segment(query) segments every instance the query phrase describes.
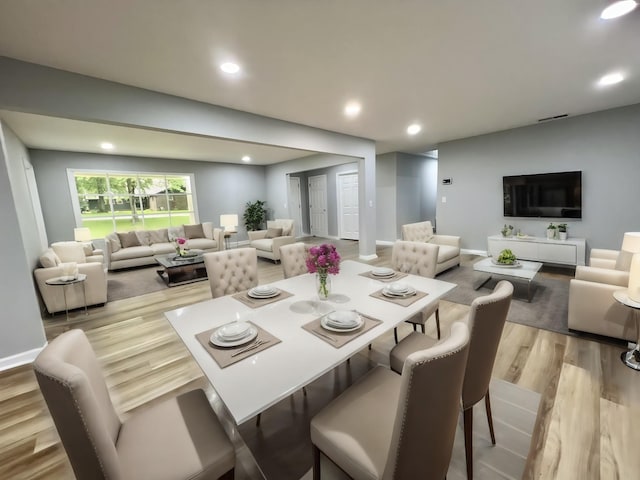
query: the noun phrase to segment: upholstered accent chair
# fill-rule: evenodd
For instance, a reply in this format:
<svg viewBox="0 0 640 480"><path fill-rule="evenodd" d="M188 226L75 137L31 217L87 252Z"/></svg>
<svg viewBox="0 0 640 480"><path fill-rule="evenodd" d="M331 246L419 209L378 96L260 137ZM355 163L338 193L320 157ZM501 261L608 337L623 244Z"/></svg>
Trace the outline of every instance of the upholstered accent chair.
<svg viewBox="0 0 640 480"><path fill-rule="evenodd" d="M513 285L507 281L499 281L491 294L477 298L472 302L468 322L471 333L469 352L462 391L462 403L465 439L465 449L468 479L472 480L473 474L472 434L473 430L473 406L484 398L492 444L496 443L491 413L489 387L495 358L513 294ZM391 370L404 375L406 366L405 361L414 352L429 348L436 344L434 338L413 332L391 350L390 357Z"/></svg>
<svg viewBox="0 0 640 480"><path fill-rule="evenodd" d="M193 390L134 412L124 421L119 417L113 405L99 364L92 348L83 331L75 329L61 334L42 350L34 362L34 368L37 380L77 479L81 480L120 479L233 479L235 462L234 448L202 390Z"/></svg>
<svg viewBox="0 0 640 480"><path fill-rule="evenodd" d="M433 244L398 240L394 244L392 250L391 266L394 270L430 278L435 278L437 258L440 246ZM435 315L436 326L437 330L437 339L441 337L439 311L439 302L429 307L424 309L406 321L412 324L415 332L417 324L421 326L422 333L425 333L425 325L428 319L433 315ZM396 343L398 343L397 332L397 328L394 328L394 338Z"/></svg>
<svg viewBox="0 0 640 480"><path fill-rule="evenodd" d="M311 422L311 436L314 458L314 480L320 479L320 451L353 479L393 479L397 480L432 479L444 479L449 466L459 412L459 402L468 352L469 334L468 327L462 322L456 322L451 329L451 335L440 343L424 350L414 352L407 357L403 375L398 375L384 367L378 366L344 392L316 415Z"/></svg>
<svg viewBox="0 0 640 480"><path fill-rule="evenodd" d="M290 219L276 219L271 221L267 221L267 230L249 231L247 232L250 242L250 246L255 248L259 257L267 258L273 260L276 264L280 259L280 247L284 245L290 244L295 242L294 224L294 220Z"/></svg>
<svg viewBox="0 0 640 480"><path fill-rule="evenodd" d="M432 225L430 221L420 222L402 225L402 240L420 242L434 244L440 246L436 268L436 275L448 269L460 264L460 236L434 234Z"/></svg>
<svg viewBox="0 0 640 480"><path fill-rule="evenodd" d="M219 297L250 289L258 285L258 273L256 248L247 247L217 252L203 253L203 257L213 298Z"/></svg>
<svg viewBox="0 0 640 480"><path fill-rule="evenodd" d="M568 313L568 325L569 329L636 342L638 337L633 310L617 302L613 296L613 292L627 288L629 283L629 269L632 255L628 252L606 249L591 249L590 255L589 266L577 266L574 279L570 279Z"/></svg>
<svg viewBox="0 0 640 480"><path fill-rule="evenodd" d="M306 259L311 246L302 242L297 242L291 244L280 246L280 260L283 268L284 278L289 278L309 272L306 265Z"/></svg>
<svg viewBox="0 0 640 480"><path fill-rule="evenodd" d="M40 267L34 270L34 277L46 309L51 314L84 307L86 302L87 306L103 304L107 302L107 276L103 261L102 251L93 249L90 243L86 244L72 241L54 243L40 256ZM85 274L86 278L85 282L68 285L62 287L47 285L46 281L63 275L64 263L75 263L79 274Z"/></svg>

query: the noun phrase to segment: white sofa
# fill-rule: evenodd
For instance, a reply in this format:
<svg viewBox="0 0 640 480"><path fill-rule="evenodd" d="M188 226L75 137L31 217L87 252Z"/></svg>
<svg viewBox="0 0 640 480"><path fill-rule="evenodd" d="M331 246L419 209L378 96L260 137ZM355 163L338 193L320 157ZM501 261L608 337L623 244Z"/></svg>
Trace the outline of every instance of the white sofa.
<svg viewBox="0 0 640 480"><path fill-rule="evenodd" d="M71 241L53 243L50 248L41 255L40 260L41 267L34 270L34 277L47 311L52 314L67 309L84 308L86 295L86 306L103 304L107 302L107 277L103 262L102 251L93 249L91 244L86 244ZM47 285L46 281L55 277L63 276L63 268L62 263L77 263L78 274L86 274L85 282L63 286L55 286Z"/></svg>
<svg viewBox="0 0 640 480"><path fill-rule="evenodd" d="M576 266L575 278L570 280L568 314L568 325L569 329L631 341L636 341L638 337L633 316L633 310L621 304L614 299L613 291L627 289L629 281L629 263L626 258L626 252L604 249L591 249L589 266Z"/></svg>
<svg viewBox="0 0 640 480"><path fill-rule="evenodd" d="M295 242L294 225L294 221L290 219L276 219L271 221L267 221L267 230L247 231L250 242L250 246L256 249L257 256L270 259L277 263L280 259L280 247L284 245L290 244Z"/></svg>
<svg viewBox="0 0 640 480"><path fill-rule="evenodd" d="M402 239L408 241L432 243L439 246L436 270L436 275L448 269L460 265L460 237L449 235L438 235L433 233L433 228L430 221L420 222L402 225Z"/></svg>
<svg viewBox="0 0 640 480"><path fill-rule="evenodd" d="M145 230L123 233L113 232L105 237L105 259L108 270L114 270L139 266L157 264L153 256L175 252L174 239L181 237L187 239L188 248L201 250L208 252L224 250L225 246L223 232L221 228L214 228L212 222L203 222L202 224L190 225L153 230Z"/></svg>

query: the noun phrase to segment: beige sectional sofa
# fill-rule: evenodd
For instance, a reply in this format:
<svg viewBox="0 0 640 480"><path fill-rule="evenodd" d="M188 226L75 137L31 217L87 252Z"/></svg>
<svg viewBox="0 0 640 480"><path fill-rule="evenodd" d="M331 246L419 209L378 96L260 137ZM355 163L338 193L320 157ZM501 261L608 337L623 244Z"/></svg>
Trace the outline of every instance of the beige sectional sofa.
<svg viewBox="0 0 640 480"><path fill-rule="evenodd" d="M131 267L157 264L153 256L175 252L175 239L182 237L188 240L187 244L189 249L197 249L209 252L224 250L225 246L223 232L221 228L214 228L212 222L204 222L196 225L185 225L154 230L144 230L121 233L115 232L108 235L105 239L105 259L108 270L114 270Z"/></svg>
<svg viewBox="0 0 640 480"><path fill-rule="evenodd" d="M437 235L433 233L433 228L430 221L420 222L402 225L402 239L408 241L432 243L439 246L438 256L436 270L436 275L448 269L460 265L460 237L449 235Z"/></svg>
<svg viewBox="0 0 640 480"><path fill-rule="evenodd" d="M107 302L107 277L103 262L102 250L94 250L90 243L85 244L72 241L53 243L50 248L43 253L40 258L41 267L34 270L34 277L47 311L52 314L85 306L85 294L87 306L103 304ZM63 263L75 263L79 274L86 274L85 282L64 286L53 286L45 284L47 280L63 275Z"/></svg>

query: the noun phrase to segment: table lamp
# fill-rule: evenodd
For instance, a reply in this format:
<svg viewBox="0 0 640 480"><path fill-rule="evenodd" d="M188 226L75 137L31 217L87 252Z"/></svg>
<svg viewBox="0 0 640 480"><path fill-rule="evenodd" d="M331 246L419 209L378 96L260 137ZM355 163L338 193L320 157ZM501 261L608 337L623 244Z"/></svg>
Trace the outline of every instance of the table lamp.
<svg viewBox="0 0 640 480"><path fill-rule="evenodd" d="M631 300L640 303L640 232L625 232L620 254L627 252L633 254L629 274L628 295Z"/></svg>
<svg viewBox="0 0 640 480"><path fill-rule="evenodd" d="M226 232L230 232L234 231L238 224L238 214L221 214L220 217L220 224Z"/></svg>
<svg viewBox="0 0 640 480"><path fill-rule="evenodd" d="M76 242L89 242L92 240L91 236L91 232L89 228L85 227L81 227L77 228L74 228L74 238Z"/></svg>

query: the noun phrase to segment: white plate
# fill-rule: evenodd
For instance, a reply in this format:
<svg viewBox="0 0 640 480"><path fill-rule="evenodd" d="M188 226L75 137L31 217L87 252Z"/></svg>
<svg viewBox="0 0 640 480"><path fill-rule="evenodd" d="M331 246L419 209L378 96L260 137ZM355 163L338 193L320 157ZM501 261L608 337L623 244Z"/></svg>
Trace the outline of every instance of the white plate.
<svg viewBox="0 0 640 480"><path fill-rule="evenodd" d="M354 331L360 328L365 324L361 317L359 317L359 322L355 326L348 328L340 328L333 326L329 323L330 321L327 316L323 316L321 320L321 326L325 329L334 332L349 332Z"/></svg>
<svg viewBox="0 0 640 480"><path fill-rule="evenodd" d="M247 322L242 321L238 321L224 325L216 330L217 337L223 340L228 341L233 341L241 339L247 336L252 325Z"/></svg>
<svg viewBox="0 0 640 480"><path fill-rule="evenodd" d="M270 285L261 285L263 286L258 286L251 289L254 294L261 295L268 295L272 294L277 291L275 288Z"/></svg>
<svg viewBox="0 0 640 480"><path fill-rule="evenodd" d="M389 285L386 289L391 293L398 294L405 294L409 292L410 288L408 284L400 282L394 282Z"/></svg>
<svg viewBox="0 0 640 480"><path fill-rule="evenodd" d="M258 334L258 330L254 327L250 327L249 334L246 336L240 339L232 341L228 341L221 338L216 334L217 330L211 335L210 339L210 343L216 346L225 347L230 347L239 346L248 343L256 338Z"/></svg>
<svg viewBox="0 0 640 480"><path fill-rule="evenodd" d="M362 322L360 315L354 311L350 310L337 310L326 315L327 320L327 324L333 327L342 329L346 328L350 328L358 326Z"/></svg>
<svg viewBox="0 0 640 480"><path fill-rule="evenodd" d="M516 268L521 266L520 262L516 260L513 264L505 264L501 263L494 259L492 259L492 264L495 266L505 268Z"/></svg>
<svg viewBox="0 0 640 480"><path fill-rule="evenodd" d="M275 290L271 293L267 294L256 293L253 289L250 289L247 293L249 297L259 299L265 299L272 298L279 295L281 291Z"/></svg>
<svg viewBox="0 0 640 480"><path fill-rule="evenodd" d="M391 277L395 275L395 271L390 268L382 267L378 268L375 268L371 270L372 275L380 277Z"/></svg>
<svg viewBox="0 0 640 480"><path fill-rule="evenodd" d="M416 294L416 290L412 287L408 287L408 291L403 293L397 293L390 291L387 286L387 288L382 289L382 294L387 297L394 298L406 298L412 296Z"/></svg>

